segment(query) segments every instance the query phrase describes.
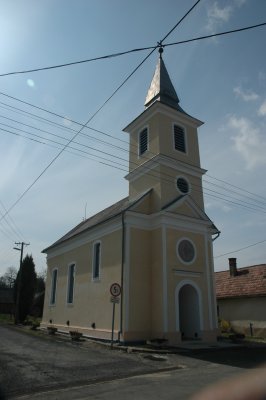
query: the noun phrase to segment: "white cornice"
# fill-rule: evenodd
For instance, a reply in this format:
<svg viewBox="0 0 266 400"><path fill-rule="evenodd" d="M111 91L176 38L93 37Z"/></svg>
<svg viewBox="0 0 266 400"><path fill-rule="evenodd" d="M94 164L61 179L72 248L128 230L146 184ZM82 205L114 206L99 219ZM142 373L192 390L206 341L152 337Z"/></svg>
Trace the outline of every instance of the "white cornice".
<svg viewBox="0 0 266 400"><path fill-rule="evenodd" d="M174 214L162 211L161 212L149 215L143 214L127 211L125 215L125 222L132 227L147 230L151 230L159 228L163 225L169 228L177 229L181 229L187 231L198 233L205 233L210 232L210 228L212 224L210 220L203 220L177 214Z"/></svg>
<svg viewBox="0 0 266 400"><path fill-rule="evenodd" d="M175 276L176 275L186 277L201 277L203 275L202 272L190 271L181 270L175 269L173 268L172 270Z"/></svg>
<svg viewBox="0 0 266 400"><path fill-rule="evenodd" d="M129 133L135 130L137 130L149 121L156 114L160 113L180 122L192 127L196 128L202 125L203 122L185 113L181 112L166 105L158 101L157 101L150 106L150 107L145 110L134 120L122 130Z"/></svg>
<svg viewBox="0 0 266 400"><path fill-rule="evenodd" d="M122 222L120 216L112 220L100 225L94 227L87 231L81 233L75 237L73 237L47 251L47 260L54 257L59 256L65 253L73 250L81 246L89 243L99 239L118 230L122 228Z"/></svg>
<svg viewBox="0 0 266 400"><path fill-rule="evenodd" d="M163 226L169 228L198 233L207 233L211 234L210 227L211 229L212 224L210 220L206 220L198 219L165 211L161 211L157 213L149 215L133 212L135 211L125 211L125 224L128 226L146 230L151 230L159 228ZM120 215L116 219L97 226L66 241L47 251L47 260L73 250L79 247L99 239L120 229L122 229L122 221Z"/></svg>
<svg viewBox="0 0 266 400"><path fill-rule="evenodd" d="M207 171L207 170L191 165L167 156L161 154L157 154L152 158L144 163L135 168L135 169L125 176L125 179L132 182L152 170L161 165L169 167L176 171L191 175L197 177L201 178Z"/></svg>

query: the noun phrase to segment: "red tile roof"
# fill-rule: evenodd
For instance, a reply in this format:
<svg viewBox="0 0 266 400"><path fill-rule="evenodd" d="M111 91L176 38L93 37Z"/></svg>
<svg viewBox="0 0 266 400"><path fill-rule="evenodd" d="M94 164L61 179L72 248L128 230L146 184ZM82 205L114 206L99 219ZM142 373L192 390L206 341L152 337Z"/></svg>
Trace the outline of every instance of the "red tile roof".
<svg viewBox="0 0 266 400"><path fill-rule="evenodd" d="M229 270L215 273L216 285L216 295L218 299L236 297L249 297L266 296L266 264L257 265L243 268L237 268L237 276L230 276Z"/></svg>

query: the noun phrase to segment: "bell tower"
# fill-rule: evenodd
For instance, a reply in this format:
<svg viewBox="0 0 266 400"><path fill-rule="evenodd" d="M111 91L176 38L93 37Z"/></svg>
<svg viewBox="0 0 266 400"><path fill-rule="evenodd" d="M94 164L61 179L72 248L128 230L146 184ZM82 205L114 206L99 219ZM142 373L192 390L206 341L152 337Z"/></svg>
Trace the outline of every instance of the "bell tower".
<svg viewBox="0 0 266 400"><path fill-rule="evenodd" d="M163 49L159 48L159 57L151 83L146 96L144 112L128 125L124 130L130 134L129 174L125 177L129 182L129 197L132 199L149 189L152 189L151 213L158 211L179 197L189 195L203 211L204 209L202 190L202 176L206 171L201 168L200 163L197 128L204 123L186 113L181 107L179 99L168 73L162 57Z"/></svg>
<svg viewBox="0 0 266 400"><path fill-rule="evenodd" d="M144 111L124 129L130 136L129 172L126 178L129 183L129 199L132 206L126 213L124 220L128 245L125 260L125 279L127 283L129 312L124 334L126 338L161 338L173 344L179 343L183 340L200 340L215 341L217 334L216 306L213 279L212 235L219 235L219 231L204 211L202 176L206 171L201 168L199 150L197 129L203 123L190 115L181 108L179 98L171 81L162 57L163 49L161 48L154 75L147 93Z"/></svg>

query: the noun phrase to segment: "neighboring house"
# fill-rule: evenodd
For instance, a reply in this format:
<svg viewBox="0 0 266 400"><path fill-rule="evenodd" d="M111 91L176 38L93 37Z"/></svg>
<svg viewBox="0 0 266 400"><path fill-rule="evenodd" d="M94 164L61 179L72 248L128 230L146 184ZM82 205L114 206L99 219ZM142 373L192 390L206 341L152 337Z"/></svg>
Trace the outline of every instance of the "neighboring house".
<svg viewBox="0 0 266 400"><path fill-rule="evenodd" d="M262 336L266 337L266 264L257 265L241 268L237 268L236 262L236 258L229 258L229 271L216 272L216 292L218 312L219 317L230 322L235 331L251 335Z"/></svg>
<svg viewBox="0 0 266 400"><path fill-rule="evenodd" d="M52 324L60 330L65 332L75 329L90 337L111 340L112 306L110 299L110 285L117 282L122 288L119 305L116 305L114 338L124 343L156 339L167 340L169 344L177 344L186 339L198 339L215 341L218 333L214 284L212 241L220 233L204 211L202 176L206 171L200 165L197 129L203 123L186 113L180 106L178 97L170 79L161 55L162 49L145 103L145 110L123 130L130 134L129 172L126 178L129 183L129 196L121 200L81 223L56 242L43 251L47 256L48 265L45 300L42 327Z"/></svg>
<svg viewBox="0 0 266 400"><path fill-rule="evenodd" d="M14 296L14 290L11 288L0 288L0 313L5 314L13 314L14 312L15 307Z"/></svg>

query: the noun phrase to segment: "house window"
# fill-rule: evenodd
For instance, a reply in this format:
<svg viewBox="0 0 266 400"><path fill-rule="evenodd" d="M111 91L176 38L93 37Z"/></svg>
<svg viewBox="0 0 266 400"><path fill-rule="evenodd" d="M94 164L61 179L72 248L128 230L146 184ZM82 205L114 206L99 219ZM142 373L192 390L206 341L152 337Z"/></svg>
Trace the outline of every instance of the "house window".
<svg viewBox="0 0 266 400"><path fill-rule="evenodd" d="M101 244L102 243L98 242L94 244L93 251L93 272L92 276L93 280L99 280L100 274L100 269L101 251Z"/></svg>
<svg viewBox="0 0 266 400"><path fill-rule="evenodd" d="M75 272L75 264L73 263L74 264L70 264L68 270L68 278L67 295L67 302L68 304L72 304L74 299L74 290Z"/></svg>
<svg viewBox="0 0 266 400"><path fill-rule="evenodd" d="M56 269L55 268L52 272L51 287L50 300L50 304L53 305L56 303L56 298L57 280L57 274L58 270Z"/></svg>
<svg viewBox="0 0 266 400"><path fill-rule="evenodd" d="M142 130L139 135L139 155L143 155L148 149L148 129L146 128Z"/></svg>
<svg viewBox="0 0 266 400"><path fill-rule="evenodd" d="M179 151L185 153L186 153L186 147L185 132L183 128L177 125L174 125L174 148Z"/></svg>

